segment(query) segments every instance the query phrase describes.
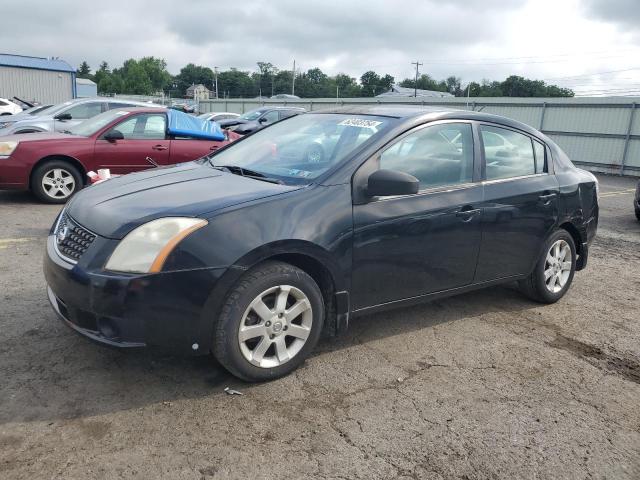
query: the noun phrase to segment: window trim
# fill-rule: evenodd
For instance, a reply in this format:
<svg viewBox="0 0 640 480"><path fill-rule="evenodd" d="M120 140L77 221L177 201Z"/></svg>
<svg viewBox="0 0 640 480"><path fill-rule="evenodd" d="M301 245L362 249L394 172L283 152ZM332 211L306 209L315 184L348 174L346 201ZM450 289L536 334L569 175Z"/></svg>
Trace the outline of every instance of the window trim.
<svg viewBox="0 0 640 480"><path fill-rule="evenodd" d="M534 177L553 174L553 169L548 145L542 140L537 137L519 129L509 126L497 123L482 121L476 122L478 133L478 149L481 157L482 171L482 178L481 182L484 184L501 183L501 182ZM522 175L515 177L511 177L495 179L487 179L486 172L486 160L484 144L482 136L482 126L505 129L522 135L528 137L531 143L532 152L534 160L534 174ZM536 163L535 151L533 141L537 141L545 147L545 156L547 164L547 172L535 173Z"/></svg>
<svg viewBox="0 0 640 480"><path fill-rule="evenodd" d="M353 204L359 204L403 198L414 197L436 193L465 189L478 185L482 180L480 176L480 153L477 147L477 141L475 129L475 122L472 120L460 119L447 119L428 122L412 127L380 147L379 149L357 168L352 177L352 199ZM472 135L472 157L473 165L471 182L444 185L440 186L421 189L415 194L379 197L365 197L364 192L367 177L376 170L372 169L380 159L381 155L386 151L412 134L428 127L452 123L459 124L466 124L470 126Z"/></svg>
<svg viewBox="0 0 640 480"><path fill-rule="evenodd" d="M127 117L118 121L106 127L98 137L99 140L105 140L105 135L116 128L120 124L142 115L161 115L164 117L165 127L165 134L163 139L131 138L125 138L120 141L139 141L150 140L154 141L171 140L170 136L167 132L168 119L166 113L160 112L157 113L153 112L138 112L127 116Z"/></svg>

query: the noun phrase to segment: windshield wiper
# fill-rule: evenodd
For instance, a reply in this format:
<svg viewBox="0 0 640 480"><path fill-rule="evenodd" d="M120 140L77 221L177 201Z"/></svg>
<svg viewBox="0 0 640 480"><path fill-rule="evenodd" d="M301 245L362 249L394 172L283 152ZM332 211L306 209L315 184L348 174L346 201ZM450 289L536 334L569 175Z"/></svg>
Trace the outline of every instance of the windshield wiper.
<svg viewBox="0 0 640 480"><path fill-rule="evenodd" d="M250 178L276 184L283 184L282 180L277 179L275 178L269 177L259 172L242 167L237 166L233 165L215 165L210 162L212 167L220 170L229 172L233 174L239 175Z"/></svg>

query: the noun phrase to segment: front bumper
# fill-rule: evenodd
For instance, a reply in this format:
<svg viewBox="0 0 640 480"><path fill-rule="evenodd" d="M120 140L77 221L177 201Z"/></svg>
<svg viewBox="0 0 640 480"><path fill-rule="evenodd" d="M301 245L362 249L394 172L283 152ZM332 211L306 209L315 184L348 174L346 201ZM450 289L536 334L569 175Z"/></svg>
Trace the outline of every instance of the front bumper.
<svg viewBox="0 0 640 480"><path fill-rule="evenodd" d="M70 264L57 253L54 236L49 236L44 264L44 272L47 283L49 299L55 311L69 327L92 340L110 346L127 348L151 346L186 353L206 353L210 350L217 303L212 297L217 295L216 287L228 268L202 269L141 275L130 275L91 270L80 264Z"/></svg>

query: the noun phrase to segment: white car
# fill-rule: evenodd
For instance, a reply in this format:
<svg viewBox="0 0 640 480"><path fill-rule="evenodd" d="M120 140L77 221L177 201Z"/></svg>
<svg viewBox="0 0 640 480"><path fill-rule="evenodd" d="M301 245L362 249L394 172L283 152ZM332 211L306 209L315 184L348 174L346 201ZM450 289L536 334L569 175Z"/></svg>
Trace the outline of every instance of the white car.
<svg viewBox="0 0 640 480"><path fill-rule="evenodd" d="M198 115L198 117L204 119L204 120L215 121L217 122L223 120L227 120L237 118L241 115L240 114L228 112L209 112Z"/></svg>
<svg viewBox="0 0 640 480"><path fill-rule="evenodd" d="M22 108L15 103L9 100L4 98L0 98L0 115L13 115L22 112Z"/></svg>

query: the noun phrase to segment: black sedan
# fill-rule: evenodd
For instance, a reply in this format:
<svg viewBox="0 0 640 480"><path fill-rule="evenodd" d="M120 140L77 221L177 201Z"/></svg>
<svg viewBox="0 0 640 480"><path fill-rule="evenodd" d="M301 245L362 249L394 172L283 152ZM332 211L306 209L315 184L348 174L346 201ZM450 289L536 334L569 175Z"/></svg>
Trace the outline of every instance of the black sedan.
<svg viewBox="0 0 640 480"><path fill-rule="evenodd" d="M289 117L305 113L305 109L298 107L287 107L272 106L268 107L262 107L245 113L236 118L226 120L222 120L218 122L221 127L225 129L230 130L243 135L252 133L274 123Z"/></svg>
<svg viewBox="0 0 640 480"><path fill-rule="evenodd" d="M84 189L69 202L51 229L44 266L49 298L56 312L74 330L98 342L118 347L167 346L185 352L212 353L227 369L242 379L257 381L276 378L294 370L311 353L323 330L333 334L343 331L352 317L517 280L523 292L537 302L556 302L569 290L575 271L585 268L598 221L597 181L593 175L577 168L552 140L522 123L489 114L380 106L340 109L296 116L247 137L199 161L127 175ZM339 135L320 160L281 154L288 140L315 142L311 130Z"/></svg>

